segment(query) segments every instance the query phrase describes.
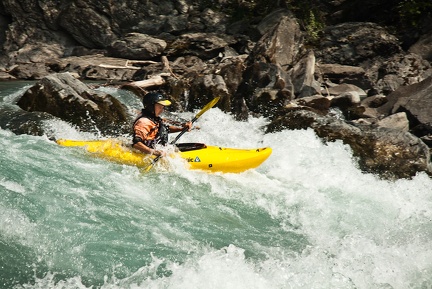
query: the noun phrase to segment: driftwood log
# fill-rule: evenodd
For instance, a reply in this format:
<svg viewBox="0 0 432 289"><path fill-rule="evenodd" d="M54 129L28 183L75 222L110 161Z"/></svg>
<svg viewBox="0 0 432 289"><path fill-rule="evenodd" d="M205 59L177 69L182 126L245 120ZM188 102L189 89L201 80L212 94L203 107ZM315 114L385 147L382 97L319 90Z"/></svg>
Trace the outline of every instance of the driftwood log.
<svg viewBox="0 0 432 289"><path fill-rule="evenodd" d="M131 91L139 96L143 96L146 92L146 89L150 87L160 86L166 83L164 77L170 76L178 78L171 69L168 58L162 55L161 60L163 67L162 73L153 76L147 79L124 84L119 88L126 89ZM134 63L143 64L144 63L148 64L148 61L128 61L125 66L131 67L135 66L127 66L130 64L136 64ZM152 62L153 64L157 62Z"/></svg>

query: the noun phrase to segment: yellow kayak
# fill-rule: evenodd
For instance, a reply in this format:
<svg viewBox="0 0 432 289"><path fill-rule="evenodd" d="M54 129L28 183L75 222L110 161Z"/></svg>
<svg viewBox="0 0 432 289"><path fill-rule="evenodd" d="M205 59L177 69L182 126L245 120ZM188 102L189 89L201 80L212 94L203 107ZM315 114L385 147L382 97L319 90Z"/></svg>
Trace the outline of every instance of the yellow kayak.
<svg viewBox="0 0 432 289"><path fill-rule="evenodd" d="M243 149L225 148L214 146L209 146L199 143L182 143L176 145L179 151L169 157L175 157L176 154L187 161L189 169L203 170L213 172L238 173L257 167L263 163L272 153L272 149L268 147L252 149ZM85 147L87 151L93 153L97 156L120 163L145 168L150 166L154 157L148 156L128 146L117 140L112 139L102 140L91 140L85 141L61 139L56 141L60 146L77 147Z"/></svg>

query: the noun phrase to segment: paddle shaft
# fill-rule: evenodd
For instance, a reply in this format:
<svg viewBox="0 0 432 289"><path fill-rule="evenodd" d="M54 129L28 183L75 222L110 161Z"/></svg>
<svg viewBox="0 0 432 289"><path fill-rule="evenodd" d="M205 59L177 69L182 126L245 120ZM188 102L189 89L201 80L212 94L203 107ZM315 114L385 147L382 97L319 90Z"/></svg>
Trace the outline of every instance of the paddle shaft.
<svg viewBox="0 0 432 289"><path fill-rule="evenodd" d="M216 97L212 100L205 106L201 110L191 121L191 123L193 123L203 114L208 110L211 108L219 101L220 97L218 97L220 96ZM179 140L182 135L188 131L188 129L189 128L185 127L170 144L173 145ZM163 156L160 155L156 157L152 162L145 170L148 171L153 167L156 162Z"/></svg>

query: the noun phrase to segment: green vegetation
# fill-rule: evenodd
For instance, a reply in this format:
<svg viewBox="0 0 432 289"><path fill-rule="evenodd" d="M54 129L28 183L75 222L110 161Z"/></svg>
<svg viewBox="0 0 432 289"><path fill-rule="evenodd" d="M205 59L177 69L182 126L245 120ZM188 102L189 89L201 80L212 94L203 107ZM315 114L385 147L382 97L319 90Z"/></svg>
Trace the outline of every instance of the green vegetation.
<svg viewBox="0 0 432 289"><path fill-rule="evenodd" d="M398 13L400 17L402 23L406 26L418 27L420 22L423 17L428 16L432 16L432 0L403 0L398 2L397 9Z"/></svg>
<svg viewBox="0 0 432 289"><path fill-rule="evenodd" d="M288 8L293 11L301 25L303 29L306 33L308 38L307 39L308 42L313 43L319 40L320 33L321 33L325 26L325 19L321 7L320 0L311 0L307 1L303 0L288 0Z"/></svg>
<svg viewBox="0 0 432 289"><path fill-rule="evenodd" d="M282 8L288 9L294 13L299 21L301 26L306 32L309 37L308 41L317 41L319 34L325 26L323 14L320 9L321 5L321 0L247 0L249 1L235 0L218 1L216 0L203 0L202 5L216 10L223 11L231 16L233 21L244 20L253 21L262 17L277 9Z"/></svg>
<svg viewBox="0 0 432 289"><path fill-rule="evenodd" d="M332 10L332 6L325 0L202 0L201 4L212 9L222 11L231 16L233 22L241 20L246 20L253 23L258 21L263 17L276 9L285 8L293 12L298 20L302 28L306 33L308 37L308 41L312 44L319 40L320 33L326 25L327 19L326 13ZM344 3L343 8L347 15L352 15L353 21L371 21L379 24L392 26L395 28L421 28L423 19L427 17L432 17L432 0L351 0ZM379 14L385 11L386 15Z"/></svg>

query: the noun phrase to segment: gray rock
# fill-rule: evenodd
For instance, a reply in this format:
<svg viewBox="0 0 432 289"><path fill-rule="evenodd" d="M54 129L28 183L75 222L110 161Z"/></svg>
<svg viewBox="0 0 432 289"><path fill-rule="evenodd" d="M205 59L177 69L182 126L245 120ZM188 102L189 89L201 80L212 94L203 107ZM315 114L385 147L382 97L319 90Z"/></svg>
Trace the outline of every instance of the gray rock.
<svg viewBox="0 0 432 289"><path fill-rule="evenodd" d="M386 95L394 91L401 86L410 85L421 81L432 75L432 71L430 63L419 56L415 54L398 54L400 55L395 55L384 60L378 60L375 65L378 67L376 72L372 72L373 68L369 73L376 73L377 76L376 87L378 91Z"/></svg>
<svg viewBox="0 0 432 289"><path fill-rule="evenodd" d="M124 58L138 60L145 60L154 58L162 55L167 45L167 43L163 40L149 36L149 35L137 33L129 33L124 37L113 42L109 50L110 54L115 57L119 57Z"/></svg>
<svg viewBox="0 0 432 289"><path fill-rule="evenodd" d="M301 49L303 40L303 36L298 23L294 17L287 16L283 16L276 26L265 34L257 43L252 52L249 58L249 63L260 61L270 63L277 64L286 70L293 65Z"/></svg>
<svg viewBox="0 0 432 289"><path fill-rule="evenodd" d="M384 95L377 94L366 98L361 101L361 104L367 107L374 108L380 107L380 106L384 105L387 101L387 97Z"/></svg>
<svg viewBox="0 0 432 289"><path fill-rule="evenodd" d="M2 107L0 110L0 127L11 131L16 134L22 134L35 135L39 136L46 135L50 138L49 131L45 131L46 125L44 125L45 121L52 120L56 118L49 113L43 112L29 112L22 110L18 110L14 108L6 107Z"/></svg>
<svg viewBox="0 0 432 289"><path fill-rule="evenodd" d="M340 84L328 88L322 91L323 94L336 95L340 95L350 93L357 95L358 97L362 99L366 98L367 94L364 90L354 85L350 84Z"/></svg>
<svg viewBox="0 0 432 289"><path fill-rule="evenodd" d="M419 55L424 59L430 61L432 61L432 34L430 31L428 34L422 35L418 41L409 48L409 52L414 53Z"/></svg>
<svg viewBox="0 0 432 289"><path fill-rule="evenodd" d="M238 89L234 97L234 111L238 113L243 112L241 118L246 117L244 114L246 110L269 116L274 108L286 104L289 100L293 100L295 98L293 85L289 74L279 66L271 63L257 62L246 68L245 72L243 74L243 80ZM246 107L243 106L245 103Z"/></svg>
<svg viewBox="0 0 432 289"><path fill-rule="evenodd" d="M325 114L330 109L331 101L329 98L321 96L322 95L315 95L313 96L305 97L294 100L293 102L299 105L306 106L322 112Z"/></svg>
<svg viewBox="0 0 432 289"><path fill-rule="evenodd" d="M408 132L409 130L409 122L407 116L405 112L401 112L389 116L384 118L380 120L376 123L379 127L383 127L387 128L396 129L401 131Z"/></svg>
<svg viewBox="0 0 432 289"><path fill-rule="evenodd" d="M166 52L168 56L192 55L197 56L204 59L210 59L216 57L225 47L234 42L234 38L228 37L221 38L217 34L211 33L188 33L181 36L176 40L168 45Z"/></svg>
<svg viewBox="0 0 432 289"><path fill-rule="evenodd" d="M368 89L373 87L372 80L366 75L366 71L362 67L336 64L332 64L318 63L315 69L315 74L317 78L320 82L324 82L327 80L337 84L343 84L341 83L351 84L355 85L363 89Z"/></svg>
<svg viewBox="0 0 432 289"><path fill-rule="evenodd" d="M332 106L336 106L341 108L346 107L351 107L360 104L360 95L355 91L350 91L339 94L331 99L331 104Z"/></svg>
<svg viewBox="0 0 432 289"><path fill-rule="evenodd" d="M281 21L283 17L285 17L294 18L293 14L288 10L284 9L278 9L265 16L259 23L258 22L257 29L262 37L264 35L275 28Z"/></svg>
<svg viewBox="0 0 432 289"><path fill-rule="evenodd" d="M73 3L62 13L62 17L60 17L60 25L80 44L88 48L101 48L108 47L117 37L111 27L109 18L102 13L100 13L95 9L81 1L77 4Z"/></svg>
<svg viewBox="0 0 432 289"><path fill-rule="evenodd" d="M288 128L291 129L303 129L312 128L318 136L328 141L342 140L346 144L350 146L354 155L358 157L359 167L365 171L377 174L384 178L409 178L414 176L421 171L431 174L432 170L430 163L430 156L429 149L424 142L410 133L401 131L396 129L380 128L374 128L368 125L360 126L351 125L341 120L332 117L320 115L308 110L300 109L286 109L278 112L278 116L268 125L267 132L273 132Z"/></svg>
<svg viewBox="0 0 432 289"><path fill-rule="evenodd" d="M296 96L300 98L314 95L319 94L321 89L320 84L316 81L314 77L315 69L315 57L313 51L309 51L309 53L294 65L294 66L290 71L292 81L294 88L294 92Z"/></svg>
<svg viewBox="0 0 432 289"><path fill-rule="evenodd" d="M373 23L355 22L343 23L336 25L326 27L323 38L320 43L320 49L315 53L320 63L332 63L355 66L359 66L366 61L378 57L386 57L403 52L400 46L397 38L389 33L382 27Z"/></svg>
<svg viewBox="0 0 432 289"><path fill-rule="evenodd" d="M24 93L17 103L23 109L31 112L35 111L42 112L46 112L62 119L68 121L86 131L100 131L104 134L108 134L123 133L127 131L128 123L130 119L127 114L125 108L117 99L110 95L99 92L93 91L86 85L73 77L68 73L63 73L49 75L38 82Z"/></svg>
<svg viewBox="0 0 432 289"><path fill-rule="evenodd" d="M406 112L410 123L411 131L420 137L427 135L432 133L432 115L429 110L432 106L432 77L429 77L421 82L413 85L399 87L398 89L387 96L389 102L378 108L380 112L386 115L394 114L400 112Z"/></svg>

